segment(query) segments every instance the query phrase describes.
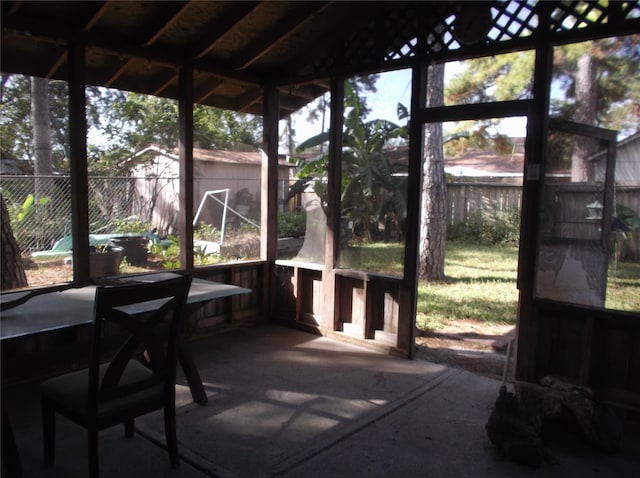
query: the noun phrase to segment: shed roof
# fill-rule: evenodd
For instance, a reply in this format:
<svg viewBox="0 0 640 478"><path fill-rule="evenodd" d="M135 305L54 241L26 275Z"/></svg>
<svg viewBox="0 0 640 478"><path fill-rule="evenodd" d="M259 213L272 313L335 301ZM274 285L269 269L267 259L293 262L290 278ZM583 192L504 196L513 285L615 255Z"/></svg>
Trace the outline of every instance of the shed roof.
<svg viewBox="0 0 640 478"><path fill-rule="evenodd" d="M193 155L194 161L243 165L248 165L261 166L264 152L259 151L239 151L217 150L212 150L200 148L193 148ZM138 157L148 153L152 153L164 156L176 161L179 161L179 152L177 147L171 150L166 150L156 145L150 145L135 154L133 157ZM292 168L296 165L288 162L283 155L279 161L279 165Z"/></svg>

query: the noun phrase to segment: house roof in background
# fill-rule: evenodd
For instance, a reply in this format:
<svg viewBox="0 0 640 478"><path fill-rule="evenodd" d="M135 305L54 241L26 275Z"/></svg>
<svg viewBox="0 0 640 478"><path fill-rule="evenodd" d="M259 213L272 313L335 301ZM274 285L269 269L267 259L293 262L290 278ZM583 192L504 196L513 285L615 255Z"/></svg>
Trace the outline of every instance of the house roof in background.
<svg viewBox="0 0 640 478"><path fill-rule="evenodd" d="M17 158L4 150L0 147L0 174L5 175L28 175L33 174L33 168L29 161L17 159Z"/></svg>
<svg viewBox="0 0 640 478"><path fill-rule="evenodd" d="M497 177L522 177L524 170L524 142L525 138L511 138L513 145L513 151L509 154L503 154L496 152L493 148L489 147L481 150L470 151L459 157L445 159L445 169L446 173L456 176Z"/></svg>
<svg viewBox="0 0 640 478"><path fill-rule="evenodd" d="M471 150L459 157L453 158L445 158L445 172L454 176L487 177L522 177L524 168L524 146L525 138L511 138L513 145L513 151L509 154L500 154L490 147L480 150ZM408 146L401 146L384 151L387 159L394 164L407 163L408 159Z"/></svg>

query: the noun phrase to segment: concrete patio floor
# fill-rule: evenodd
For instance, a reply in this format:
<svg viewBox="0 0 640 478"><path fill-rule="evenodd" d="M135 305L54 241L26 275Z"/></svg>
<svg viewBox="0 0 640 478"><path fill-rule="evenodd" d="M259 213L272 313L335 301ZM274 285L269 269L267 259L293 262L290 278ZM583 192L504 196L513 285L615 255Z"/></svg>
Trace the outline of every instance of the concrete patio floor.
<svg viewBox="0 0 640 478"><path fill-rule="evenodd" d="M273 325L264 325L208 337L189 344L204 382L209 401L205 406L194 404L181 376L177 387L178 431L181 466L173 471L164 448L162 417L158 412L137 420L134 439L126 439L121 426L103 432L100 437L100 469L102 477L308 477L493 477L497 476L552 477L640 477L640 435L637 422L628 422L622 451L615 455L602 455L574 436L548 444L546 460L539 469L524 468L502 458L488 440L484 428L499 390L500 382L457 369L418 360L411 361L331 339ZM38 388L37 382L4 387L3 392L12 421L22 461L23 477L78 478L87 476L86 442L84 431L62 418L58 419L56 461L54 468L43 469Z"/></svg>

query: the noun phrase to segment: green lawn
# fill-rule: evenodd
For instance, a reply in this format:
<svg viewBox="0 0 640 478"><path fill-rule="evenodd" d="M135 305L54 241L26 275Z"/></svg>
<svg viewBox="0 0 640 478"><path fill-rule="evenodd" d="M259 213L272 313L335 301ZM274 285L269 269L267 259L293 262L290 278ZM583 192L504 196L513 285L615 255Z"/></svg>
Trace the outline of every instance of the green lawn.
<svg viewBox="0 0 640 478"><path fill-rule="evenodd" d="M517 265L517 247L507 246L487 246L449 241L447 245L445 260L445 281L434 283L419 283L417 325L419 330L437 330L444 322L459 319L470 318L496 324L515 324L518 299L518 291L516 287ZM623 310L640 310L640 263L628 263L610 264L606 307ZM374 271L401 276L403 247L397 244L376 244L358 247L363 270Z"/></svg>
<svg viewBox="0 0 640 478"><path fill-rule="evenodd" d="M445 258L445 281L434 283L421 282L418 290L417 325L420 330L436 330L443 322L465 318L469 318L499 324L515 324L517 311L518 293L516 286L517 260L517 248L509 246L489 246L462 244L455 242L448 242Z"/></svg>
<svg viewBox="0 0 640 478"><path fill-rule="evenodd" d="M624 263L610 263L609 267L607 288L606 307L619 310L640 311L640 263L622 262Z"/></svg>

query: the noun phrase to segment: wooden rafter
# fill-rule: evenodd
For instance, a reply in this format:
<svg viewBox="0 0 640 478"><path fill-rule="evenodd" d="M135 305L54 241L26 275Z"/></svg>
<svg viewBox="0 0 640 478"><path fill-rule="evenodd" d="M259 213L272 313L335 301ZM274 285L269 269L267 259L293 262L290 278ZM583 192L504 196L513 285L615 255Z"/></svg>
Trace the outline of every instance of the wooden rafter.
<svg viewBox="0 0 640 478"><path fill-rule="evenodd" d="M251 46L246 49L244 53L235 60L234 65L235 69L243 69L249 66L278 45L278 43L286 39L298 28L303 24L311 19L313 15L323 10L329 6L332 2L300 2L302 6L297 11L286 18L286 20L280 21L253 42Z"/></svg>
<svg viewBox="0 0 640 478"><path fill-rule="evenodd" d="M194 59L200 58L213 49L218 41L234 28L235 26L258 6L261 2L254 2L249 1L245 2L238 2L235 8L222 18L214 19L207 27L203 29L206 33L195 39L193 42L189 56Z"/></svg>
<svg viewBox="0 0 640 478"><path fill-rule="evenodd" d="M146 47L151 45L157 41L179 18L189 5L189 1L183 2L166 2L162 4L166 6L161 13L151 19L150 23L146 27L139 35L139 44Z"/></svg>

